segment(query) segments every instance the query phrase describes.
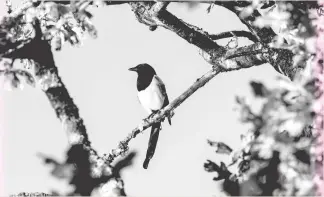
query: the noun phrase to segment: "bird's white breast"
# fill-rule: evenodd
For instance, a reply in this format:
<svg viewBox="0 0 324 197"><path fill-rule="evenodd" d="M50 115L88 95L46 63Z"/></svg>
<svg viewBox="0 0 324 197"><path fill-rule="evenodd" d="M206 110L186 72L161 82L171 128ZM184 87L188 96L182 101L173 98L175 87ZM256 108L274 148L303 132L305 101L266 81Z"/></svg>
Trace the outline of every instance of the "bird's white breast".
<svg viewBox="0 0 324 197"><path fill-rule="evenodd" d="M138 92L138 98L142 105L149 114L152 113L152 110L159 110L162 108L164 101L164 96L161 91L157 80L154 78L153 78L151 83L147 88L143 90Z"/></svg>

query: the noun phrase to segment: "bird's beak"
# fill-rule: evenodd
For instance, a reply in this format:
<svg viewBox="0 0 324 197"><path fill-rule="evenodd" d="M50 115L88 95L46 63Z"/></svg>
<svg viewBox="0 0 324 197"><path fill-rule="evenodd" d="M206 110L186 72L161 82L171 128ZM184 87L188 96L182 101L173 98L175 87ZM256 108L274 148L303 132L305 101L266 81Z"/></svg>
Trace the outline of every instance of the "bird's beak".
<svg viewBox="0 0 324 197"><path fill-rule="evenodd" d="M137 69L136 67L132 67L132 68L127 69L130 71L135 71L136 73Z"/></svg>

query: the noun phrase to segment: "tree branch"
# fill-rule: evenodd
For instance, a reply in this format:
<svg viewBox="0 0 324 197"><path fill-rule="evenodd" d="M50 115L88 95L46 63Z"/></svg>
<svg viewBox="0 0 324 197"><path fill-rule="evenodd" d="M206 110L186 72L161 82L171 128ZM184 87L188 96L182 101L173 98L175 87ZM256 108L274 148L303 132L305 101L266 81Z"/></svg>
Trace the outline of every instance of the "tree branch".
<svg viewBox="0 0 324 197"><path fill-rule="evenodd" d="M161 10L157 13L152 13L151 8L154 4L151 2L129 2L139 22L143 23L151 27L154 26L161 26L175 33L188 42L200 48L200 53L206 61L215 66L221 58L224 62L224 57L228 56L228 54L232 52L232 50L228 50L214 42L209 34L200 28L193 25L189 24L178 18L166 10ZM269 53L261 53L251 54L244 56L236 56L233 58L226 60L226 64L221 65L230 65L229 70L244 67L251 67L251 65L260 65L266 63L270 63L278 72L287 76L292 79L295 75L298 69L293 67L293 54L291 51L283 49L269 48L265 43L271 40L276 35L271 28L261 28L253 27L253 32L256 32L254 36L259 38L262 41L246 47L242 47L236 50L244 49L248 51L250 47L258 49L267 49ZM239 16L239 12L236 8L236 6L244 7L245 3L239 2L217 1L216 3L224 6L232 10ZM248 19L251 21L256 20L254 15ZM245 23L247 21L240 19ZM255 13L257 16L259 13Z"/></svg>
<svg viewBox="0 0 324 197"><path fill-rule="evenodd" d="M22 20L26 25L25 21L23 21L22 17L28 9L34 7L36 8L41 2L42 1L25 0L18 8L11 12L1 20L0 27L0 35L9 33L7 31L14 27L17 27L21 26ZM0 36L0 58L9 54L21 48L26 44L30 42L31 40L32 39L18 40L20 41L15 40L13 41L9 39L8 39L4 36ZM73 11L75 12L79 10L80 9L86 9L89 5L93 5L94 1L92 0L83 0L81 1L77 1ZM121 4L128 3L128 1L104 1L105 5L117 5ZM71 1L54 0L49 2L60 4L67 5L71 4Z"/></svg>
<svg viewBox="0 0 324 197"><path fill-rule="evenodd" d="M254 42L258 42L258 38L253 34L251 32L243 31L231 31L227 32L223 32L219 34L210 35L210 38L214 40L222 39L224 38L235 37L233 36L240 37L245 37Z"/></svg>
<svg viewBox="0 0 324 197"><path fill-rule="evenodd" d="M91 169L95 174L97 169L102 167L100 163L102 159L92 147L82 118L80 117L78 108L74 102L59 75L58 70L55 64L50 44L46 40L42 40L42 34L38 20L36 20L34 26L36 34L34 39L23 47L6 56L8 58L13 58L30 59L34 61L34 74L39 86L46 95L57 116L60 120L65 131L67 132L70 145L80 144L84 147L86 151L89 151L90 158L90 162L96 164ZM123 180L119 177L113 178L114 184L112 191L120 195L125 195L123 185L124 185ZM107 168L113 168L108 163Z"/></svg>
<svg viewBox="0 0 324 197"><path fill-rule="evenodd" d="M180 20L165 9L169 2L128 2L131 6L137 18L140 22L150 26L151 30L155 30L157 26L161 26L174 32L190 43L200 48L204 58L213 66L218 59L223 57L225 53L228 53L227 49L214 42L211 36L200 28ZM236 63L236 67L249 67L250 64L259 65L267 62L271 64L276 61L266 58L260 59L260 54L250 54L248 57L232 56L230 60L232 65ZM293 73L284 72L281 70L294 71L291 69L292 61L287 63L284 68L279 68L275 65L272 66L279 72L291 76L295 75ZM236 2L220 2L227 7L238 13L234 5L242 5ZM248 37L255 41L256 37L251 33L235 32ZM6 46L13 46L10 48L19 48L19 46L23 46L26 42L17 43L6 45ZM287 55L283 59L291 59L292 55L287 49L283 54ZM276 48L269 57L274 57L278 56ZM119 4L124 2L105 1L108 4ZM226 36L227 32L219 36L215 36L216 38ZM28 6L25 6L23 10ZM7 49L1 49L2 51ZM32 6L30 3L29 7Z"/></svg>
<svg viewBox="0 0 324 197"><path fill-rule="evenodd" d="M213 68L213 69L208 72L200 78L195 81L188 89L175 99L167 106L162 109L153 116L145 118L141 124L132 130L132 131L124 140L120 141L118 147L112 150L111 150L109 154L104 156L103 159L106 163L110 163L114 161L114 159L120 156L125 155L128 150L128 146L129 142L139 134L148 128L154 123L163 121L166 117L173 113L174 110L179 106L194 93L199 89L209 82L215 76L222 72L226 72L230 70L237 70L245 68L249 68L248 67L238 67L234 65L236 67L231 68L232 64L228 61L229 62L219 60ZM250 64L249 67L253 66L255 65ZM226 67L228 69L222 69Z"/></svg>
<svg viewBox="0 0 324 197"><path fill-rule="evenodd" d="M208 33L199 28L185 22L179 19L166 10L161 10L157 13L153 13L151 10L152 4L145 2L131 2L130 4L139 22L143 23L149 26L161 26L174 32L178 35L183 38L190 43L195 45L205 51L209 53L214 53L214 51L225 50L215 42L209 37Z"/></svg>
<svg viewBox="0 0 324 197"><path fill-rule="evenodd" d="M117 148L112 150L108 156L104 156L104 160L109 163L110 163L117 157L126 153L128 149L128 143L140 133L151 126L154 123L163 121L166 117L173 113L174 110L179 106L194 93L200 88L202 87L214 77L221 72L221 67L215 67L215 68L208 72L200 78L195 81L193 85L192 85L184 92L174 100L167 106L162 109L154 115L155 116L145 118L141 124L132 130L132 131L125 139L120 142Z"/></svg>
<svg viewBox="0 0 324 197"><path fill-rule="evenodd" d="M219 45L211 39L208 33L197 27L193 25L187 23L179 19L175 16L166 10L162 10L154 17L150 10L153 4L142 2L131 2L130 4L139 22L143 23L147 25L152 26L156 25L161 26L175 33L190 43L193 44L201 49L201 54L206 61L213 65L217 65L219 59L223 58L227 51L225 47ZM265 58L261 59L260 60L261 56L257 55L247 57L239 57L234 59L226 60L232 70L234 68L249 67L253 64L256 65L260 65L267 62Z"/></svg>
<svg viewBox="0 0 324 197"><path fill-rule="evenodd" d="M39 85L46 95L55 111L57 116L61 121L65 130L69 133L69 140L71 144L83 144L91 150L91 144L88 138L85 126L82 119L79 114L78 109L73 100L70 96L67 90L58 73L58 70L55 64L50 44L45 40L41 40L42 34L38 20L36 20L34 26L36 34L34 39L23 47L4 57L13 58L30 59L34 61L35 65L35 77ZM91 151L97 155L97 153L93 150Z"/></svg>
<svg viewBox="0 0 324 197"><path fill-rule="evenodd" d="M231 11L238 16L242 23L246 25L251 32L253 34L263 43L270 43L272 40L276 35L274 31L270 27L266 27L260 28L253 25L251 24L257 19L255 18L261 16L261 14L256 10L252 11L254 12L249 16L243 19L240 16L241 11L239 10L243 7L249 6L247 5L249 4L244 4L243 5L241 1L215 1L214 4L224 7Z"/></svg>
<svg viewBox="0 0 324 197"><path fill-rule="evenodd" d="M117 5L129 3L129 1L107 1L103 0L103 3L106 5ZM53 2L58 4L67 5L71 4L71 1L59 0L53 0L50 2ZM93 5L94 1L92 0L87 0L89 3L89 5Z"/></svg>
<svg viewBox="0 0 324 197"><path fill-rule="evenodd" d="M244 24L248 27L252 34L254 34L260 41L264 48L268 48L267 44L271 42L276 35L276 34L271 27L266 27L260 28L252 24L256 19L258 17L262 15L256 10L249 16L243 19L239 16L241 12L239 8L245 7L249 4L245 4L241 1L215 1L214 4L224 7L236 14ZM296 74L304 68L293 66L293 57L294 55L292 51L285 49L269 48L269 53L266 61L272 65L276 71L287 76L292 80Z"/></svg>
<svg viewBox="0 0 324 197"><path fill-rule="evenodd" d="M169 4L171 2L162 1L158 1L160 2L157 2L153 5L151 9L152 9L152 13L153 11L156 15L157 14L162 10L166 9L166 8Z"/></svg>

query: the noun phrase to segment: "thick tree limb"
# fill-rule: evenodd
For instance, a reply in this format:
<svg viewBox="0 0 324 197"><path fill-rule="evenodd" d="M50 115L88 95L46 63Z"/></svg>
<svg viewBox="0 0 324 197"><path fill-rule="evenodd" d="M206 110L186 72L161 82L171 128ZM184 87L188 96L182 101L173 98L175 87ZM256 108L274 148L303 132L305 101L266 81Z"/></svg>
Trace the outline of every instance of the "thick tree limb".
<svg viewBox="0 0 324 197"><path fill-rule="evenodd" d="M106 161L112 161L115 156L127 151L127 143L139 133L150 126L153 123L162 119L171 111L179 105L192 94L206 83L215 75L221 71L227 71L240 69L262 64L271 61L275 64L277 61L272 57L269 59L270 55L251 54L243 56L233 57L229 60L224 59L224 54L226 58L233 54L251 51L251 48L255 50L262 49L262 45L258 44L240 48L233 51L228 50L214 42L210 37L208 33L199 28L189 24L179 19L164 9L168 3L162 2L155 3L149 2L131 2L130 4L140 20L145 24L162 26L176 33L182 38L202 49L203 58L210 56L208 60L211 64L219 66L220 64L226 67L218 68L215 74L215 69L201 78L199 83L197 82L161 112L161 116L155 115L152 120L146 120L141 129L137 128L133 130L132 134L128 136L125 140L121 142L118 149L114 150L107 157ZM40 65L35 74L43 87L42 87L52 104L60 120L69 128L65 128L78 135L73 135L75 139L69 138L76 143L82 143L90 146L83 122L78 113L77 108L73 102L58 75L51 52L41 57L37 54L29 54L33 51L26 50L30 47L25 47L19 52L23 51L29 58L33 59L41 65L46 65L46 67ZM45 47L50 51L48 43ZM271 56L278 56L279 55L274 53ZM33 43L28 46L33 46Z"/></svg>
<svg viewBox="0 0 324 197"><path fill-rule="evenodd" d="M213 41L206 32L199 28L184 22L176 17L166 10L161 10L158 13L152 12L151 7L155 4L144 2L131 2L130 4L139 22L143 23L150 26L161 26L166 28L174 32L181 37L188 41L188 42L197 46L203 50L209 53L213 53L213 52L218 50L222 50L223 48Z"/></svg>
<svg viewBox="0 0 324 197"><path fill-rule="evenodd" d="M276 64L280 64L281 60L277 58L280 55L267 53L269 49L264 48L262 44L258 43L249 46L227 51L223 47L212 41L207 33L192 25L186 23L177 18L165 10L161 10L157 13L152 13L152 7L154 4L150 3L146 4L142 2L133 2L131 3L132 8L135 13L137 18L140 22L150 26L158 25L166 28L176 33L181 37L185 39L189 42L203 49L201 52L203 57L214 65L213 69L196 81L191 87L172 102L152 117L144 119L142 124L135 128L125 139L121 141L116 149L111 150L111 152L103 158L107 163L111 163L117 156L124 155L128 150L128 143L140 133L151 126L154 123L162 121L167 116L172 113L174 109L178 107L183 102L197 90L203 86L215 76L219 73L243 68L247 68L255 65L259 65L267 61L271 55L276 57L270 60ZM214 52L218 50L227 55L243 52L250 52L252 49L266 50L266 55L258 54L246 55L243 57L234 57L233 60L225 60L224 57L213 60L210 53L214 54Z"/></svg>
<svg viewBox="0 0 324 197"><path fill-rule="evenodd" d="M253 34L251 32L245 31L230 31L228 32L223 32L218 34L210 35L211 39L216 40L225 38L234 37L234 36L239 37L245 37L254 42L258 42L258 38Z"/></svg>
<svg viewBox="0 0 324 197"><path fill-rule="evenodd" d="M227 51L227 49L217 44L208 33L193 25L187 23L179 19L166 10L167 2L129 2L137 18L140 22L150 26L151 30L155 30L157 26L161 26L172 31L190 43L200 48L204 58L212 65L220 58L222 58ZM260 65L267 62L271 64L277 62L270 59L278 56L283 57L284 53L284 60L291 59L292 55L290 51L286 51L282 54L275 54L279 51L276 49L272 51L271 55L265 54L270 58L265 58L257 54L251 54L247 56L236 56L236 58L231 57L231 64L235 64L239 67L249 67L250 64ZM291 67L293 61L289 62L287 60L284 68L278 67L278 64L272 66L281 73L292 77L295 73L290 73L295 71ZM235 8L236 5L245 6L240 4L240 2L215 2L218 3L222 3L221 5L234 11L238 14L238 12ZM25 42L12 44L11 48L19 48L19 46L23 46ZM106 1L107 4L113 4L128 3L126 2L122 2ZM255 41L256 37L252 32L250 35L246 35ZM30 4L19 10L22 10L34 5ZM254 17L250 18L251 21ZM220 36L226 36L226 34ZM288 72L282 70L284 70L290 71Z"/></svg>
<svg viewBox="0 0 324 197"><path fill-rule="evenodd" d="M69 140L71 144L83 144L90 149L91 145L87 135L85 126L82 119L79 114L78 109L73 100L70 96L68 92L58 73L57 67L56 67L50 45L47 41L41 39L42 35L41 29L38 21L36 21L35 30L36 34L34 39L30 43L26 44L23 48L17 50L12 53L7 55L6 57L11 58L24 58L33 60L35 64L35 77L39 85L46 95L55 111L57 116L63 124L64 131L65 129L69 135ZM91 151L96 154L94 150Z"/></svg>
<svg viewBox="0 0 324 197"><path fill-rule="evenodd" d="M151 7L155 4L151 2L129 2L139 22L143 23L150 26L161 26L175 33L190 43L200 48L200 53L206 61L213 65L217 64L220 59L224 60L224 56L229 58L228 53L232 52L214 42L209 34L196 26L189 24L178 18L166 10L162 10L157 13L152 14ZM298 69L293 67L293 54L291 51L283 49L269 48L265 43L269 42L276 35L271 28L258 28L250 25L252 33L255 32L255 36L259 38L261 42L259 42L254 45L247 46L245 49L249 53L250 47L256 47L256 51L266 49L268 53L251 53L244 56L239 56L226 60L226 63L230 65L230 71L234 68L249 67L252 65L260 65L266 63L270 63L278 72L287 76L292 79L295 75ZM215 3L225 7L233 11L239 16L239 12L236 8L236 6L247 6L240 1L236 2L221 1ZM253 21L259 13L256 13L247 20ZM243 50L245 48L243 47L237 50ZM241 19L245 23L250 24Z"/></svg>
<svg viewBox="0 0 324 197"><path fill-rule="evenodd" d="M99 163L102 159L92 147L82 118L80 117L78 108L69 94L58 73L58 70L55 64L50 44L45 40L41 40L42 34L39 22L36 20L35 30L36 34L35 38L29 43L22 48L15 51L6 56L8 58L26 58L34 61L35 78L42 90L46 95L57 116L60 120L65 131L67 132L70 145L77 144L82 144L91 156L90 161L96 164L92 169L94 173L95 173L97 167L102 167ZM112 178L112 183L107 182L114 185L113 192L118 196L125 195L123 184L124 186L123 180L119 177ZM109 164L106 166L112 168Z"/></svg>
<svg viewBox="0 0 324 197"><path fill-rule="evenodd" d="M185 22L179 19L166 10L162 10L157 14L153 15L151 12L151 8L154 4L150 3L140 2L134 2L130 3L135 14L139 22L143 23L147 25L152 26L156 25L161 26L175 33L190 43L193 44L201 49L201 53L205 60L211 64L216 66L218 59L222 59L226 52L227 51L225 47L219 45L211 39L208 33L199 28ZM253 55L248 58L246 57L240 57L227 61L231 63L231 68L238 67L250 67L251 64L260 65L267 62L265 58L261 59L260 60L260 56Z"/></svg>

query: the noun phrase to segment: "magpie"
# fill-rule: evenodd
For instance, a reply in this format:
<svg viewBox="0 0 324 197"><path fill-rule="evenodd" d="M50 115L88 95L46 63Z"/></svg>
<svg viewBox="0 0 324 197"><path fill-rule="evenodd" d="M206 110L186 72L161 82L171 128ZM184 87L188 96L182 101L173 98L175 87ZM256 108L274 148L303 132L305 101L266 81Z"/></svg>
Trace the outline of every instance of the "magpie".
<svg viewBox="0 0 324 197"><path fill-rule="evenodd" d="M138 98L140 102L143 107L150 115L150 117L169 104L168 96L167 95L165 86L163 82L157 75L154 69L148 63L143 63L128 69L131 71L135 71L138 75L137 80L137 84ZM147 169L150 160L153 156L155 151L161 127L161 122L157 122L159 123L155 123L151 126L151 130L146 157L143 163L143 169ZM171 117L168 116L168 121L171 126Z"/></svg>

